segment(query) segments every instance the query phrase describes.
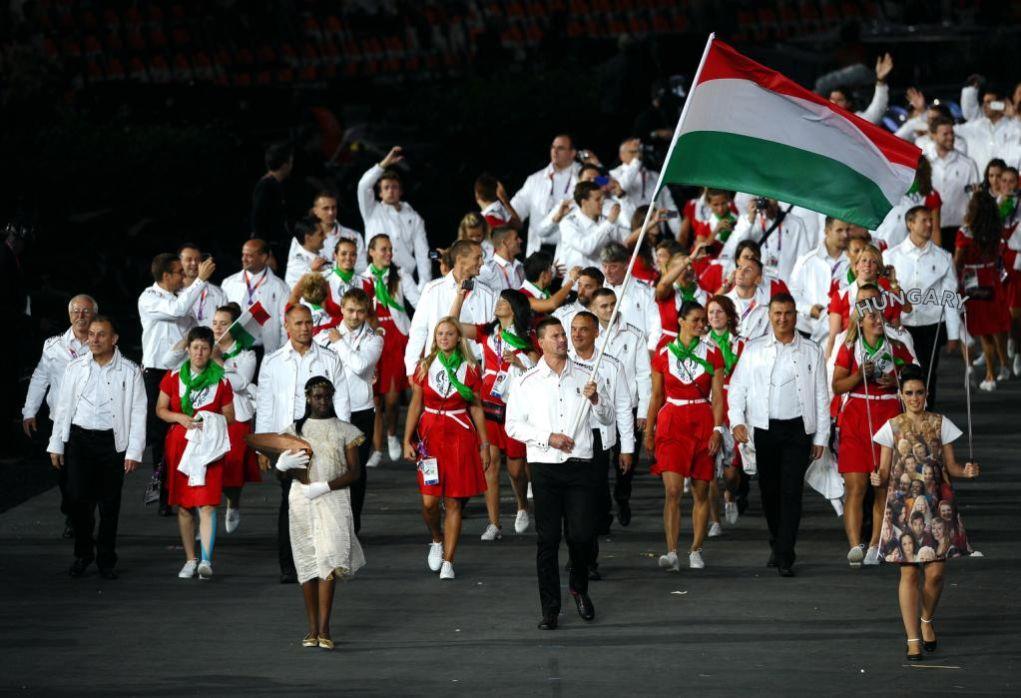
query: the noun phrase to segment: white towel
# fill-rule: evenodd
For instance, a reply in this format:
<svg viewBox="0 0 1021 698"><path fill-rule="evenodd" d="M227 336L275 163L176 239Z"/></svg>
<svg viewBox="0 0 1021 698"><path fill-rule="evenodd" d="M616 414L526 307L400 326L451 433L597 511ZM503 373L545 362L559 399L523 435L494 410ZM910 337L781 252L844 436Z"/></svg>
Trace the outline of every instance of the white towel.
<svg viewBox="0 0 1021 698"><path fill-rule="evenodd" d="M187 430L186 434L187 444L177 469L189 477L188 486L204 486L207 465L218 460L231 449L226 420L222 414L202 411L202 427Z"/></svg>
<svg viewBox="0 0 1021 698"><path fill-rule="evenodd" d="M806 471L805 482L824 497L830 500L838 499L844 495L843 479L839 473L836 460L829 448L825 448L822 457L814 461Z"/></svg>

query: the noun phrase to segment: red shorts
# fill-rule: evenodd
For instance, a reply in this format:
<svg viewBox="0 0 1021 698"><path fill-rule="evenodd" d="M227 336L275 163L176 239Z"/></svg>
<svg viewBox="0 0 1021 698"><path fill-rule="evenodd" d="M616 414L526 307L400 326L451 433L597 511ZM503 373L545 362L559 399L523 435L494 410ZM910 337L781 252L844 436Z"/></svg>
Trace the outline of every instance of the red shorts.
<svg viewBox="0 0 1021 698"><path fill-rule="evenodd" d="M900 400L892 399L868 399L868 411L866 411L866 398L849 396L836 421L840 431L839 446L837 456L839 473L871 473L880 461L880 446L872 441L872 436L890 419L901 413ZM871 415L872 433L869 433L869 417Z"/></svg>
<svg viewBox="0 0 1021 698"><path fill-rule="evenodd" d="M504 425L494 421L487 419L485 423L488 439L491 445L495 446L509 459L522 459L526 457L526 448L524 444L507 436Z"/></svg>
<svg viewBox="0 0 1021 698"><path fill-rule="evenodd" d="M655 438L655 454L656 460L651 469L652 475L660 475L664 472L672 472L701 481L712 481L715 469L715 458L709 455L708 446L714 427L712 412L709 404L700 404L679 406L667 403L660 409L657 419Z"/></svg>

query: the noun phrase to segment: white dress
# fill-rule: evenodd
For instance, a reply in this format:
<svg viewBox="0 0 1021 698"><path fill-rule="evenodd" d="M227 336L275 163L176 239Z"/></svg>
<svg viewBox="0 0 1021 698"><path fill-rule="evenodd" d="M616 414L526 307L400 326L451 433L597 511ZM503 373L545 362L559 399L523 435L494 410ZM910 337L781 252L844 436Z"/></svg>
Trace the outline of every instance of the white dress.
<svg viewBox="0 0 1021 698"><path fill-rule="evenodd" d="M299 582L303 583L314 579L343 578L350 577L365 564L364 554L355 533L349 488L333 490L313 500L306 499L301 486L296 485L291 488L289 496L289 526L292 552ZM334 418L310 419L304 423L301 433L297 434L294 423L283 432L301 437L311 445L313 452L309 468L309 482L329 481L347 473L346 450L348 446L361 444L364 440L362 432L349 423Z"/></svg>

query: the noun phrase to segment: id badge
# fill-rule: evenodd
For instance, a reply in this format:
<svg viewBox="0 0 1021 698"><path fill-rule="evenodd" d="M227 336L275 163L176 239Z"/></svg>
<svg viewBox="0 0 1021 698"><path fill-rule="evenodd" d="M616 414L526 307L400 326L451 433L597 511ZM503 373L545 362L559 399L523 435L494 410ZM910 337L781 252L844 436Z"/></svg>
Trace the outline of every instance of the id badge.
<svg viewBox="0 0 1021 698"><path fill-rule="evenodd" d="M774 256L771 256L767 258L766 266L767 269L774 271L778 268L778 264L779 262L778 258Z"/></svg>
<svg viewBox="0 0 1021 698"><path fill-rule="evenodd" d="M978 274L976 269L966 267L963 270L963 285L966 296L968 291L972 291L978 288L979 286Z"/></svg>
<svg viewBox="0 0 1021 698"><path fill-rule="evenodd" d="M499 371L496 376L494 383L490 392L490 394L494 397L502 399L505 394L509 378L507 371Z"/></svg>
<svg viewBox="0 0 1021 698"><path fill-rule="evenodd" d="M423 477L423 483L430 486L439 484L438 463L437 458L424 458L418 461L418 468Z"/></svg>

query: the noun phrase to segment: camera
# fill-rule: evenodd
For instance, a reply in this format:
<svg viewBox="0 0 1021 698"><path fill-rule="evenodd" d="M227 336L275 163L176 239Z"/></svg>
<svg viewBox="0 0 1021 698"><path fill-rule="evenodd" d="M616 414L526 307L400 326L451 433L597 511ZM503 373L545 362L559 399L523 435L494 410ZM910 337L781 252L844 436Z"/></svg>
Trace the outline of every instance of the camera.
<svg viewBox="0 0 1021 698"><path fill-rule="evenodd" d="M439 261L441 258L441 253L437 250L430 250L428 253L428 258L433 261Z"/></svg>
<svg viewBox="0 0 1021 698"><path fill-rule="evenodd" d="M766 197L760 197L755 198L755 204L756 210L760 211L764 211L768 208L769 204L769 199Z"/></svg>
<svg viewBox="0 0 1021 698"><path fill-rule="evenodd" d="M471 279L466 279L462 282L461 287L463 290L470 291L474 290L475 283L474 279L470 278Z"/></svg>

